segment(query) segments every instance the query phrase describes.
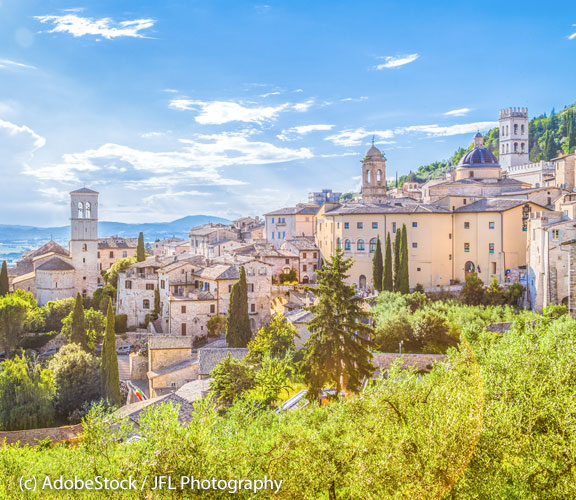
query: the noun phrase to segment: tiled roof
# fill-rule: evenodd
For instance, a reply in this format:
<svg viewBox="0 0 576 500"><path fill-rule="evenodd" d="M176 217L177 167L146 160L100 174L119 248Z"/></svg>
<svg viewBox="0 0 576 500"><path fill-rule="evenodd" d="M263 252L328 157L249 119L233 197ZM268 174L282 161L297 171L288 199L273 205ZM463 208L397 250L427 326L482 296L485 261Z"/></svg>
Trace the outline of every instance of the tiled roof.
<svg viewBox="0 0 576 500"><path fill-rule="evenodd" d="M194 273L195 276L202 278L215 280L220 279L239 279L240 275L240 271L237 267L230 265L222 264L218 264L200 270Z"/></svg>
<svg viewBox="0 0 576 500"><path fill-rule="evenodd" d="M319 211L320 207L316 205L311 205L301 204L294 207L288 207L267 213L266 216L277 215L297 215L295 214L304 215L315 215Z"/></svg>
<svg viewBox="0 0 576 500"><path fill-rule="evenodd" d="M74 191L70 192L70 194L99 194L99 193L95 191L85 187Z"/></svg>
<svg viewBox="0 0 576 500"><path fill-rule="evenodd" d="M39 248L26 253L23 256L23 260L31 260L39 256L47 254L52 252L53 253L68 256L69 252L57 243L55 241L51 240Z"/></svg>
<svg viewBox="0 0 576 500"><path fill-rule="evenodd" d="M292 323L309 323L316 316L312 312L302 309L297 310L285 315L286 319Z"/></svg>
<svg viewBox="0 0 576 500"><path fill-rule="evenodd" d="M312 238L300 237L302 238L297 238L289 240L288 241L291 245L295 247L299 250L317 250L318 248L314 241L314 239Z"/></svg>
<svg viewBox="0 0 576 500"><path fill-rule="evenodd" d="M36 268L36 271L70 271L75 269L71 264L65 261L58 257L52 257L42 264Z"/></svg>
<svg viewBox="0 0 576 500"><path fill-rule="evenodd" d="M192 337L170 336L150 336L148 340L149 344L149 348L153 350L162 349L192 349Z"/></svg>
<svg viewBox="0 0 576 500"><path fill-rule="evenodd" d="M159 376L178 371L183 369L188 368L196 364L197 362L196 358L191 358L191 359L175 364L153 370L147 372L148 379L153 379Z"/></svg>
<svg viewBox="0 0 576 500"><path fill-rule="evenodd" d="M18 283L29 280L30 279L34 279L35 277L35 271L28 273L15 277L12 282L13 284Z"/></svg>
<svg viewBox="0 0 576 500"><path fill-rule="evenodd" d="M128 416L134 423L139 424L139 420L143 413L144 412L162 404L166 404L179 405L178 419L181 424L189 424L191 420L191 415L194 410L193 404L184 398L179 396L175 393L172 393L149 400L144 401L123 407L119 411L126 416Z"/></svg>
<svg viewBox="0 0 576 500"><path fill-rule="evenodd" d="M397 214L414 213L448 213L449 209L435 205L419 203L407 204L400 203L399 206L392 204L366 204L352 203L350 204L344 204L325 212L326 215L382 214L397 213Z"/></svg>
<svg viewBox="0 0 576 500"><path fill-rule="evenodd" d="M499 198L487 198L481 199L471 204L462 206L456 209L455 212L501 212L509 210L528 203L534 203L519 199L510 199L498 197Z"/></svg>
<svg viewBox="0 0 576 500"><path fill-rule="evenodd" d="M138 243L138 238L123 238L116 236L111 236L111 237L99 239L98 242L98 249L119 248L136 248Z"/></svg>
<svg viewBox="0 0 576 500"><path fill-rule="evenodd" d="M219 362L230 354L231 357L237 359L243 359L248 353L248 348L200 348L198 351L198 359L199 375L209 375L212 370L217 366Z"/></svg>

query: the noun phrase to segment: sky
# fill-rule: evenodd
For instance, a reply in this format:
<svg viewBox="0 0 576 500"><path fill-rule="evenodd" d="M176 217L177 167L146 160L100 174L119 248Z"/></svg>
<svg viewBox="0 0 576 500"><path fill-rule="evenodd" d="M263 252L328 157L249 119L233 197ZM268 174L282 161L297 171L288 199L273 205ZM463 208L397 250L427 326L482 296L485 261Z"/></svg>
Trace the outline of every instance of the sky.
<svg viewBox="0 0 576 500"><path fill-rule="evenodd" d="M387 157L387 178L405 174L423 164L449 158L458 147L469 145L476 130L486 131L497 124L499 109L512 106L527 107L532 117L576 102L576 3L563 0L551 4L539 1L438 1L294 0L253 2L248 0L132 0L64 1L0 0L0 224L65 225L68 218L68 192L84 185L100 192L100 219L124 222L167 221L188 215L205 214L229 218L261 214L307 200L307 193L325 188L346 192L359 189L360 162L372 139Z"/></svg>

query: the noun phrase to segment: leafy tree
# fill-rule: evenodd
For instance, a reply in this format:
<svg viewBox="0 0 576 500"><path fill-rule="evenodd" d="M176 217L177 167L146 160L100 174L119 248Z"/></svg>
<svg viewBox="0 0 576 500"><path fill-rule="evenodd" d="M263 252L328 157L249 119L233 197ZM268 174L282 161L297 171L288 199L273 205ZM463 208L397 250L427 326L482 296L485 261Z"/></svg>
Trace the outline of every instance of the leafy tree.
<svg viewBox="0 0 576 500"><path fill-rule="evenodd" d="M311 334L306 344L306 356L304 360L304 374L309 387L309 394L318 398L322 389L328 386L336 388L336 397L339 397L341 389L346 389L352 392L358 392L364 379L372 375L374 368L370 361L372 355L369 350L371 343L368 339L373 329L366 323L370 315L363 307L363 299L356 296L354 287L346 284L347 272L352 267L352 259L344 259L342 249L337 249L330 262L326 263L318 272L319 278L317 293L318 302L309 309L315 316L307 326Z"/></svg>
<svg viewBox="0 0 576 500"><path fill-rule="evenodd" d="M113 405L120 406L121 402L119 379L118 360L116 350L116 340L114 326L115 320L111 301L109 301L106 320L106 325L102 351L101 377L102 391L105 398Z"/></svg>
<svg viewBox="0 0 576 500"><path fill-rule="evenodd" d="M249 321L246 275L244 265L240 269L240 278L232 287L227 321L226 340L228 345L235 348L242 347L246 347L252 336Z"/></svg>
<svg viewBox="0 0 576 500"><path fill-rule="evenodd" d="M126 314L116 314L115 317L115 333L118 334L123 334L127 332L128 330L128 318Z"/></svg>
<svg viewBox="0 0 576 500"><path fill-rule="evenodd" d="M481 280L476 273L469 273L466 277L465 282L460 293L460 298L464 304L471 305L479 305L483 303L484 299L485 290L484 289L484 284Z"/></svg>
<svg viewBox="0 0 576 500"><path fill-rule="evenodd" d="M215 315L210 318L207 322L208 335L213 337L217 337L226 331L227 318L223 315Z"/></svg>
<svg viewBox="0 0 576 500"><path fill-rule="evenodd" d="M279 283L283 284L286 283L297 283L298 279L297 273L296 269L292 268L286 273L280 273L278 279Z"/></svg>
<svg viewBox="0 0 576 500"><path fill-rule="evenodd" d="M9 294L0 298L0 341L6 353L10 352L20 343L24 329L28 308L28 304L18 296L14 294Z"/></svg>
<svg viewBox="0 0 576 500"><path fill-rule="evenodd" d="M383 279L382 290L389 291L393 291L394 286L393 281L392 253L391 248L391 242L390 233L388 233L386 237L385 257L384 262Z"/></svg>
<svg viewBox="0 0 576 500"><path fill-rule="evenodd" d="M406 294L410 293L409 284L409 270L408 253L407 230L405 224L403 224L401 232L401 238L399 248L399 265L397 285L397 291Z"/></svg>
<svg viewBox="0 0 576 500"><path fill-rule="evenodd" d="M77 294L74 308L71 314L70 335L69 334L70 342L75 343L81 346L87 351L88 345L88 337L86 331L84 316L84 311L82 295L78 292Z"/></svg>
<svg viewBox="0 0 576 500"><path fill-rule="evenodd" d="M237 397L241 397L243 393L252 389L255 385L255 372L254 368L246 364L245 361L236 359L231 357L229 352L227 357L221 360L219 364L212 370L210 374L212 378L210 382L210 387L218 401L225 404L231 404Z"/></svg>
<svg viewBox="0 0 576 500"><path fill-rule="evenodd" d="M283 357L289 352L295 350L295 338L299 335L294 327L283 315L275 315L269 323L269 324L259 329L254 338L248 345L250 359L258 363L263 357L267 355L271 357Z"/></svg>
<svg viewBox="0 0 576 500"><path fill-rule="evenodd" d="M56 390L55 403L56 410L59 415L66 417L86 403L99 400L102 396L100 378L100 363L97 357L85 352L78 344L69 344L62 347L58 353L49 361L48 367L53 372Z"/></svg>
<svg viewBox="0 0 576 500"><path fill-rule="evenodd" d="M104 313L106 312L107 307L109 300L115 300L117 291L115 287L108 283L105 286L97 288L94 292L92 298L92 307Z"/></svg>
<svg viewBox="0 0 576 500"><path fill-rule="evenodd" d="M266 405L274 406L282 392L290 390L292 387L291 379L294 374L294 366L290 355L286 355L282 357L271 356L267 353L260 361L260 367L257 371L255 377L255 386L252 396L255 400L260 401Z"/></svg>
<svg viewBox="0 0 576 500"><path fill-rule="evenodd" d="M62 328L62 321L71 314L75 304L75 298L72 297L56 301L50 301L41 308L45 319L45 331L60 331Z"/></svg>
<svg viewBox="0 0 576 500"><path fill-rule="evenodd" d="M137 258L135 256L119 259L114 262L111 267L107 273L105 273L104 278L112 287L117 288L118 282L118 274L124 272L131 266L137 262Z"/></svg>
<svg viewBox="0 0 576 500"><path fill-rule="evenodd" d="M393 275L394 287L394 291L399 291L400 281L400 266L401 250L402 232L402 228L398 228L396 232L394 243L394 271Z"/></svg>
<svg viewBox="0 0 576 500"><path fill-rule="evenodd" d="M403 352L413 352L417 350L414 339L412 327L406 315L394 314L385 321L377 323L373 337L374 345L375 350L379 352L399 352L401 344Z"/></svg>
<svg viewBox="0 0 576 500"><path fill-rule="evenodd" d="M39 365L32 364L23 357L16 356L12 359L3 362L0 369L0 430L14 430L27 429L50 426L54 420L54 409L52 401L55 390L53 375L50 369L44 369Z"/></svg>
<svg viewBox="0 0 576 500"><path fill-rule="evenodd" d="M105 328L105 316L101 311L89 308L89 309L84 310L84 332L88 348L92 348L94 343L100 339L104 332ZM62 320L62 327L61 334L68 336L71 340L73 318L73 312Z"/></svg>
<svg viewBox="0 0 576 500"><path fill-rule="evenodd" d="M7 262L4 260L1 267L0 274L0 296L4 296L9 293L9 279L8 275Z"/></svg>
<svg viewBox="0 0 576 500"><path fill-rule="evenodd" d="M489 287L485 289L485 294L486 302L491 305L500 305L505 303L505 298L502 287L499 284L498 278L495 276L493 276L490 283Z"/></svg>
<svg viewBox="0 0 576 500"><path fill-rule="evenodd" d="M372 268L373 286L379 293L382 289L383 281L383 259L380 240L378 235L375 251L372 262Z"/></svg>
<svg viewBox="0 0 576 500"><path fill-rule="evenodd" d="M144 237L142 232L140 232L138 238L138 240L136 252L136 260L137 262L141 262L145 260L146 256L145 252Z"/></svg>
<svg viewBox="0 0 576 500"><path fill-rule="evenodd" d="M419 352L430 353L444 353L448 348L457 345L458 339L451 335L449 325L445 317L434 311L418 310L410 319L415 343Z"/></svg>

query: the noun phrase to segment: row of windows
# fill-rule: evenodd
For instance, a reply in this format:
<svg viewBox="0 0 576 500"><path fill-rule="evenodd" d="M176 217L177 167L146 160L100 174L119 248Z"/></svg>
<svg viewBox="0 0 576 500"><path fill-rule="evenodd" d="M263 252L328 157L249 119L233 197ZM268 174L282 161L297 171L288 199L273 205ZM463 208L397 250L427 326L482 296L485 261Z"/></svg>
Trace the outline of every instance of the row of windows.
<svg viewBox="0 0 576 500"><path fill-rule="evenodd" d="M520 128L518 124L514 124L513 129L515 135L517 135L519 130L522 131L519 133L524 134L525 132L525 125L521 123ZM507 125L502 127L502 136L505 136L510 135L509 132L509 126Z"/></svg>
<svg viewBox="0 0 576 500"><path fill-rule="evenodd" d="M85 218L90 219L91 217L91 206L90 202L86 202L84 205L81 201L78 204L78 218Z"/></svg>
<svg viewBox="0 0 576 500"><path fill-rule="evenodd" d="M372 181L372 179L371 170L367 170L366 175L366 181L369 185ZM377 182L381 182L382 180L382 172L381 170L377 170L376 175L376 180Z"/></svg>
<svg viewBox="0 0 576 500"><path fill-rule="evenodd" d="M495 251L495 244L493 243L489 243L489 253L493 254ZM464 251L466 252L470 252L470 243L464 243Z"/></svg>
<svg viewBox="0 0 576 500"><path fill-rule="evenodd" d="M216 308L215 304L210 304L210 314L215 314L216 312ZM185 314L187 311L187 309L186 305L182 305L181 308L181 313Z"/></svg>
<svg viewBox="0 0 576 500"><path fill-rule="evenodd" d="M520 152L524 153L526 147L524 142L520 143L520 150L519 147L519 143L514 141L513 150L515 153ZM503 144L502 147L502 153L509 153L510 149L509 144Z"/></svg>
<svg viewBox="0 0 576 500"><path fill-rule="evenodd" d="M286 222L286 221L285 217L278 217L277 220L277 224L285 224ZM275 222L275 218L271 218L271 223L274 224ZM306 218L307 223L308 222L308 218Z"/></svg>
<svg viewBox="0 0 576 500"><path fill-rule="evenodd" d="M128 256L128 252L127 251L123 251L122 253L122 257L125 258ZM109 253L109 258L114 258L114 253L115 252L111 251ZM100 252L97 253L97 254L98 259L99 258L101 257ZM86 248L85 250L83 246L83 251L86 251Z"/></svg>
<svg viewBox="0 0 576 500"><path fill-rule="evenodd" d="M378 222L373 222L371 223L372 229L378 229L379 225L378 226ZM363 229L363 222L357 222L356 225L357 229ZM392 222L392 232L396 234L396 222ZM344 225L344 229L349 229L350 227L350 223L345 221ZM418 222L412 222L412 226L413 228L417 228L418 226ZM340 223L337 223L337 227L339 230L340 226Z"/></svg>
<svg viewBox="0 0 576 500"><path fill-rule="evenodd" d="M285 239L286 232L277 232L277 239ZM271 233L272 239L275 239L275 233L273 232Z"/></svg>

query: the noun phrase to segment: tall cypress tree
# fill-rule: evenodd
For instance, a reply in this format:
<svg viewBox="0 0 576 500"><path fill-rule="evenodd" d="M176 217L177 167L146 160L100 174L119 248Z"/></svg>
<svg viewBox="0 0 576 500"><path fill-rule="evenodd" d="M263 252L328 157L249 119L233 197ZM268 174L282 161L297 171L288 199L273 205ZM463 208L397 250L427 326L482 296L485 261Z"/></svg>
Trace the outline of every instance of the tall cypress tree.
<svg viewBox="0 0 576 500"><path fill-rule="evenodd" d="M240 278L232 287L228 312L227 323L226 340L229 347L237 348L240 347L247 347L248 343L251 339L251 333L248 310L247 289L246 274L243 265L240 270Z"/></svg>
<svg viewBox="0 0 576 500"><path fill-rule="evenodd" d="M307 324L311 335L306 344L306 355L303 366L303 372L309 388L308 395L318 398L322 389L326 387L336 388L336 397L339 397L341 389L346 389L352 392L358 392L364 380L372 375L374 368L370 361L372 356L370 349L371 343L368 339L373 329L365 322L371 314L363 308L363 299L356 295L354 286L346 285L347 272L352 266L352 259L344 259L342 250L338 249L330 261L325 263L322 269L318 271L319 280L316 294L318 299L317 303L308 309L316 316Z"/></svg>
<svg viewBox="0 0 576 500"><path fill-rule="evenodd" d="M87 350L88 344L88 338L85 323L83 299L80 293L77 294L74 307L72 312L71 323L70 342L78 344L82 346L84 350Z"/></svg>
<svg viewBox="0 0 576 500"><path fill-rule="evenodd" d="M398 291L402 293L406 294L410 292L409 285L409 272L408 253L407 230L405 225L403 223L402 232L400 246L399 279Z"/></svg>
<svg viewBox="0 0 576 500"><path fill-rule="evenodd" d="M9 294L9 279L8 275L7 262L3 260L0 272L0 296L5 296L8 292Z"/></svg>
<svg viewBox="0 0 576 500"><path fill-rule="evenodd" d="M378 236L375 250L372 263L373 286L379 293L382 289L383 279L383 260L380 240Z"/></svg>
<svg viewBox="0 0 576 500"><path fill-rule="evenodd" d="M382 289L386 291L393 291L393 274L392 259L391 242L390 233L388 233L386 237L385 254L384 264L383 279Z"/></svg>
<svg viewBox="0 0 576 500"><path fill-rule="evenodd" d="M136 252L137 262L141 262L145 260L146 257L145 252L144 239L143 232L140 232L138 238L138 242Z"/></svg>
<svg viewBox="0 0 576 500"><path fill-rule="evenodd" d="M394 291L399 291L400 267L400 257L401 249L400 251L402 236L402 229L398 228L396 232L394 243L394 254L393 283Z"/></svg>
<svg viewBox="0 0 576 500"><path fill-rule="evenodd" d="M104 338L102 349L102 357L101 374L102 390L105 398L112 404L119 406L121 405L121 399L119 379L118 361L116 352L115 319L112 307L112 302L110 299L108 305Z"/></svg>

